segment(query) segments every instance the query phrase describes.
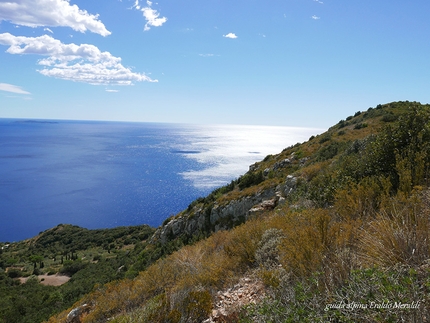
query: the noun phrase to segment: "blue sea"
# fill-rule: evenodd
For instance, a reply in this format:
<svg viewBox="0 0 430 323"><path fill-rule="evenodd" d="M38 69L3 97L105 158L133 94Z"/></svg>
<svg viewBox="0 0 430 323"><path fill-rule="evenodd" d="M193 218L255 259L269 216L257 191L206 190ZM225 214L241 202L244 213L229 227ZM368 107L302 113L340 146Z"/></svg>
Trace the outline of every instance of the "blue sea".
<svg viewBox="0 0 430 323"><path fill-rule="evenodd" d="M45 230L61 223L78 225L90 229L145 224L157 227L168 217L182 211L195 199L205 195L245 173L254 162L262 160L266 155L279 153L284 148L296 143L305 141L319 130L306 128L228 125L197 125L119 122L44 120L0 119L0 241L17 241L32 237Z"/></svg>

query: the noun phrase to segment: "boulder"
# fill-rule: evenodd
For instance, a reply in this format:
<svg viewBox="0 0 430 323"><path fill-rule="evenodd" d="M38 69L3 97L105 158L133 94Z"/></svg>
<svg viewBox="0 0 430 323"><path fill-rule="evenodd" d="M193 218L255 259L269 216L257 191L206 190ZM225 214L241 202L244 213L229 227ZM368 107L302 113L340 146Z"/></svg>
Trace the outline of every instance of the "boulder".
<svg viewBox="0 0 430 323"><path fill-rule="evenodd" d="M275 170L286 167L286 166L291 164L291 159L287 158L283 160L274 164L273 169Z"/></svg>
<svg viewBox="0 0 430 323"><path fill-rule="evenodd" d="M88 304L84 304L82 305L77 307L71 310L68 314L66 320L67 323L81 323L81 315L89 311L89 306Z"/></svg>
<svg viewBox="0 0 430 323"><path fill-rule="evenodd" d="M296 190L297 186L297 177L296 177L292 175L288 175L286 178L284 186L284 195L287 196Z"/></svg>

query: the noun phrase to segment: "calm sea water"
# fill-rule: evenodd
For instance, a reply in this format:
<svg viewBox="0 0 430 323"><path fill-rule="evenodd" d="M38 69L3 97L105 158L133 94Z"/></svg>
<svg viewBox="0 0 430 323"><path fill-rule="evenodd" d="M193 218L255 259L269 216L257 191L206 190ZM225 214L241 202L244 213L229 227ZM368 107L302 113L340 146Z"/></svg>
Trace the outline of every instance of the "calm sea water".
<svg viewBox="0 0 430 323"><path fill-rule="evenodd" d="M44 230L62 223L68 223L90 228L104 228L126 225L147 224L158 227L164 219L184 209L197 197L204 196L217 187L224 185L247 171L250 164L263 159L266 155L278 153L287 146L307 140L309 136L319 131L315 129L277 127L217 125L195 125L78 121L59 121L0 119L0 241L16 241L31 237Z"/></svg>

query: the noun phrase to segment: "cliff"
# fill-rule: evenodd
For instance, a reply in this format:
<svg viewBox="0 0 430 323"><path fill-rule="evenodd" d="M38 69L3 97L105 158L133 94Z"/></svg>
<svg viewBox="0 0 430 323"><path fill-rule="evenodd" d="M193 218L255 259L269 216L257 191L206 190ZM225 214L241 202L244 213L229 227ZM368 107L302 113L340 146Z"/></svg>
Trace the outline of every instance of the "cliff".
<svg viewBox="0 0 430 323"><path fill-rule="evenodd" d="M220 230L228 230L240 224L245 222L250 218L263 212L273 210L279 205L283 204L290 193L294 192L296 186L297 178L292 175L287 175L283 183L274 187L262 188L253 193L222 203L216 202L209 206L203 205L197 205L173 218L162 226L156 230L150 242L160 242L164 244L169 241L177 238L183 236L190 238L203 232L216 232ZM254 166L250 166L254 171L259 169ZM271 168L266 168L264 172L269 172Z"/></svg>

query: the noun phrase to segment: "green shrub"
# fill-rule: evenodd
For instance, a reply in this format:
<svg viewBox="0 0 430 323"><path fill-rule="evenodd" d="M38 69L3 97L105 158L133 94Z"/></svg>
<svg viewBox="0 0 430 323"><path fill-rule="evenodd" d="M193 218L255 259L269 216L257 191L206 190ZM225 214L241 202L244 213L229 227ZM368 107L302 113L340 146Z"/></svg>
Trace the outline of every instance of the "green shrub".
<svg viewBox="0 0 430 323"><path fill-rule="evenodd" d="M267 268L271 268L277 266L279 263L279 254L278 245L280 244L283 233L281 230L272 228L265 231L262 236L261 240L258 244L258 248L255 253L255 258L257 263L261 266Z"/></svg>
<svg viewBox="0 0 430 323"><path fill-rule="evenodd" d="M7 273L8 277L13 278L17 278L22 276L22 274L21 270L17 269L9 269Z"/></svg>
<svg viewBox="0 0 430 323"><path fill-rule="evenodd" d="M369 125L366 123L357 123L354 127L355 131L356 130L362 129L367 127Z"/></svg>
<svg viewBox="0 0 430 323"><path fill-rule="evenodd" d="M258 185L260 183L264 181L263 171L260 171L256 173L253 172L249 173L249 172L242 176L238 179L238 185L241 190L243 190L243 189L254 185Z"/></svg>
<svg viewBox="0 0 430 323"><path fill-rule="evenodd" d="M337 155L338 152L340 147L343 145L335 140L328 145L319 150L317 154L316 155L316 160L319 161L324 161L332 158Z"/></svg>
<svg viewBox="0 0 430 323"><path fill-rule="evenodd" d="M397 117L395 115L391 114L385 114L382 118L381 120L384 122L392 122L397 120Z"/></svg>
<svg viewBox="0 0 430 323"><path fill-rule="evenodd" d="M326 135L321 136L320 140L319 141L320 145L321 144L330 140L331 138L330 134L328 133L324 134Z"/></svg>
<svg viewBox="0 0 430 323"><path fill-rule="evenodd" d="M60 269L60 273L66 275L71 276L73 275L84 268L89 264L81 260L77 260L75 261L66 261L64 262L64 266Z"/></svg>

